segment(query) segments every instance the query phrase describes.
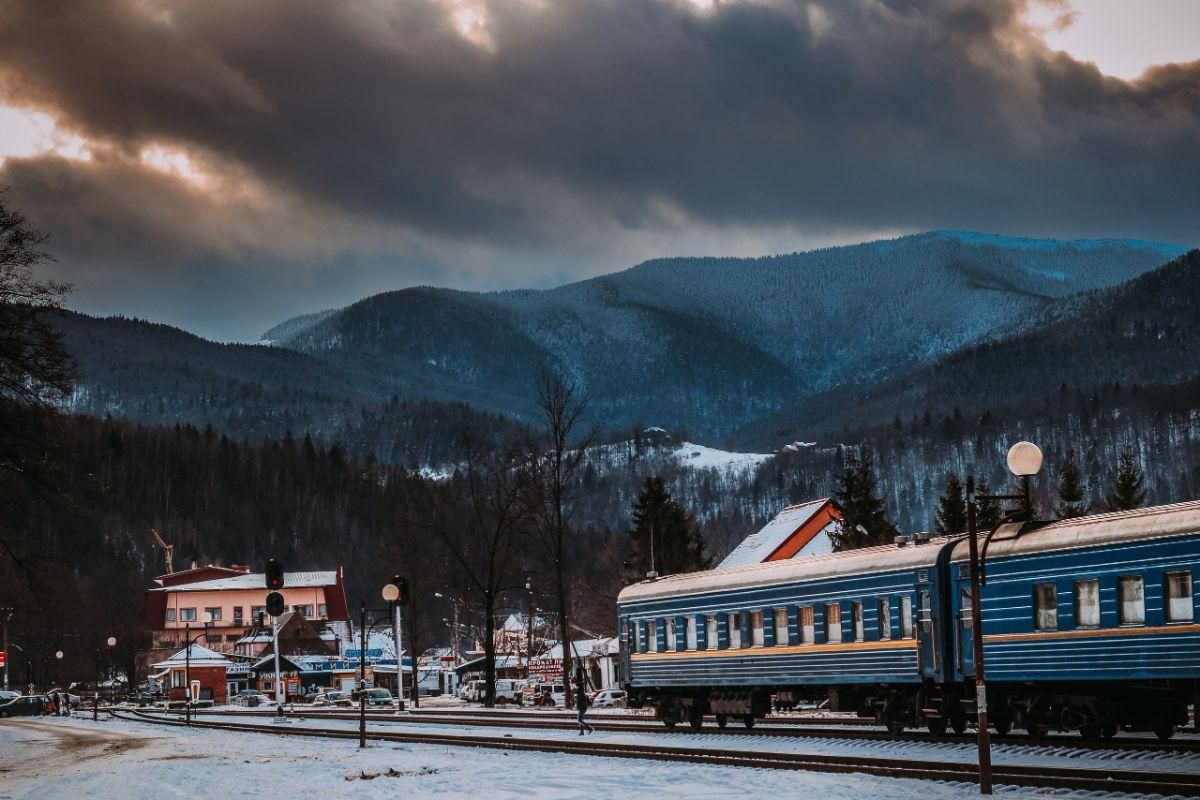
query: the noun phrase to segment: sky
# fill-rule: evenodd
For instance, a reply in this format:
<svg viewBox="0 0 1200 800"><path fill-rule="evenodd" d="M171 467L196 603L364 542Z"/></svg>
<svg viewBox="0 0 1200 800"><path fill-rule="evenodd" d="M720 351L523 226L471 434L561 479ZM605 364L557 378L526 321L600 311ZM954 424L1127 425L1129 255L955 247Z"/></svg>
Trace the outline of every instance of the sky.
<svg viewBox="0 0 1200 800"><path fill-rule="evenodd" d="M351 0L335 3L127 0L0 0L0 180L5 202L51 235L52 277L74 283L73 309L161 320L221 341L251 341L280 320L416 284L473 289L544 287L618 270L660 255L767 255L943 228L1053 237L1134 237L1189 245L1200 243L1200 6L1198 0L571 0Z"/></svg>

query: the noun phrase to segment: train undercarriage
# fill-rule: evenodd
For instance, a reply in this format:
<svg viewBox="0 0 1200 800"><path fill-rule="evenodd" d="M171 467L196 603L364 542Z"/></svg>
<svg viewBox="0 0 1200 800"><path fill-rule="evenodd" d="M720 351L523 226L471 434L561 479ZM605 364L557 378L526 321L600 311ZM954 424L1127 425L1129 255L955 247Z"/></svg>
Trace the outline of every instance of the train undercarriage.
<svg viewBox="0 0 1200 800"><path fill-rule="evenodd" d="M749 727L772 711L819 704L827 698L830 711L854 712L860 717L873 719L897 736L906 730L925 729L935 735L964 732L976 722L974 684L955 684L837 686L826 689L819 687L686 688L656 689L628 688L631 707L651 707L668 728L686 724L699 729L706 715L714 715L720 728L734 721ZM1030 737L1038 740L1051 732L1077 732L1088 742L1112 738L1120 731L1150 731L1164 742L1188 722L1188 704L1200 702L1200 684L1163 682L1147 684L1098 683L1086 686L1059 684L989 684L989 724L1001 738L1016 729L1025 730Z"/></svg>

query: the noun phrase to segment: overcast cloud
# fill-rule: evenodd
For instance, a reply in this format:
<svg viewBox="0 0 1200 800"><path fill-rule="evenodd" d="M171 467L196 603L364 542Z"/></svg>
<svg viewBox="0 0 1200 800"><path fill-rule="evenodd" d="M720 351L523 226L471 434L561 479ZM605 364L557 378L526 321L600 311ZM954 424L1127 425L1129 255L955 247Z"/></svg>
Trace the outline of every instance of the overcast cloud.
<svg viewBox="0 0 1200 800"><path fill-rule="evenodd" d="M268 2L161 3L108 0L0 0L0 104L45 112L76 140L75 149L9 158L0 170L10 201L52 234L59 275L77 283L76 308L164 319L217 339L250 339L285 316L349 302L371 292L422 283L470 288L544 286L612 270L658 255L779 252L923 229L954 228L1049 236L1129 236L1189 244L1200 242L1200 62L1158 66L1127 82L1050 49L1026 22L1024 2L929 0L727 3L704 7L670 0Z"/></svg>

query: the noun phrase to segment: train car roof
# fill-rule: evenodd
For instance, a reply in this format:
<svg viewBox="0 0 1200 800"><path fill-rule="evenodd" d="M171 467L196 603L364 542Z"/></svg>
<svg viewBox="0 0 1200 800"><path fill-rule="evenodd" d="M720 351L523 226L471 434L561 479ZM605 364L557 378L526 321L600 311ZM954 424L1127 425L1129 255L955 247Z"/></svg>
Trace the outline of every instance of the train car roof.
<svg viewBox="0 0 1200 800"><path fill-rule="evenodd" d="M902 546L888 545L691 573L678 574L640 582L624 588L618 596L618 603L624 603L770 585L875 571L885 571L933 566L943 546L956 537L933 537L927 542ZM1167 537L1200 532L1200 500L1061 520L1005 540L993 539L986 554L989 560L1001 557ZM954 548L952 561L966 561L969 547L963 536Z"/></svg>
<svg viewBox="0 0 1200 800"><path fill-rule="evenodd" d="M1026 531L1015 537L1002 539L994 538L988 547L987 557L989 561L995 558L1134 541L1142 541L1200 532L1200 501L1189 501L1181 503L1099 514L1053 522L1045 526ZM954 547L952 560L956 562L968 560L969 543L964 540Z"/></svg>
<svg viewBox="0 0 1200 800"><path fill-rule="evenodd" d="M951 540L947 537L933 537L928 542L903 546L886 545L841 552L822 554L699 572L678 574L641 582L627 587L620 592L617 603L623 603L785 583L867 572L933 566L942 545Z"/></svg>

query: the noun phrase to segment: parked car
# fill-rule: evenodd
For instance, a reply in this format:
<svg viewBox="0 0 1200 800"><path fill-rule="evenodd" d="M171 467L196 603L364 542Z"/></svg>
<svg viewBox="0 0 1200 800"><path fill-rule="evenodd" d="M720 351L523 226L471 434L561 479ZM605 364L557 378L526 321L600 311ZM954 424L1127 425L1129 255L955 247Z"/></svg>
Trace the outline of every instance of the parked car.
<svg viewBox="0 0 1200 800"><path fill-rule="evenodd" d="M498 705L505 705L509 703L522 704L526 681L505 679L496 681L495 690L495 703Z"/></svg>
<svg viewBox="0 0 1200 800"><path fill-rule="evenodd" d="M322 691L313 696L311 703L314 706L333 706L348 707L354 705L349 692L337 691Z"/></svg>
<svg viewBox="0 0 1200 800"><path fill-rule="evenodd" d="M6 703L21 696L20 692L9 690L0 690L0 704Z"/></svg>
<svg viewBox="0 0 1200 800"><path fill-rule="evenodd" d="M594 708L625 708L627 704L626 692L619 689L605 689L595 692L591 697L591 703Z"/></svg>
<svg viewBox="0 0 1200 800"><path fill-rule="evenodd" d="M234 705L245 707L257 707L261 705L271 705L274 701L266 695L257 690L241 690L229 701Z"/></svg>
<svg viewBox="0 0 1200 800"><path fill-rule="evenodd" d="M5 718L13 716L36 716L44 714L48 703L48 698L42 695L30 695L28 696L19 696L0 705L0 718Z"/></svg>
<svg viewBox="0 0 1200 800"><path fill-rule="evenodd" d="M386 707L391 708L395 706L395 699L390 690L383 688L372 688L367 691L367 705L370 707Z"/></svg>
<svg viewBox="0 0 1200 800"><path fill-rule="evenodd" d="M486 682L483 680L474 680L463 683L459 690L459 698L471 702L478 702L482 701L486 688Z"/></svg>

